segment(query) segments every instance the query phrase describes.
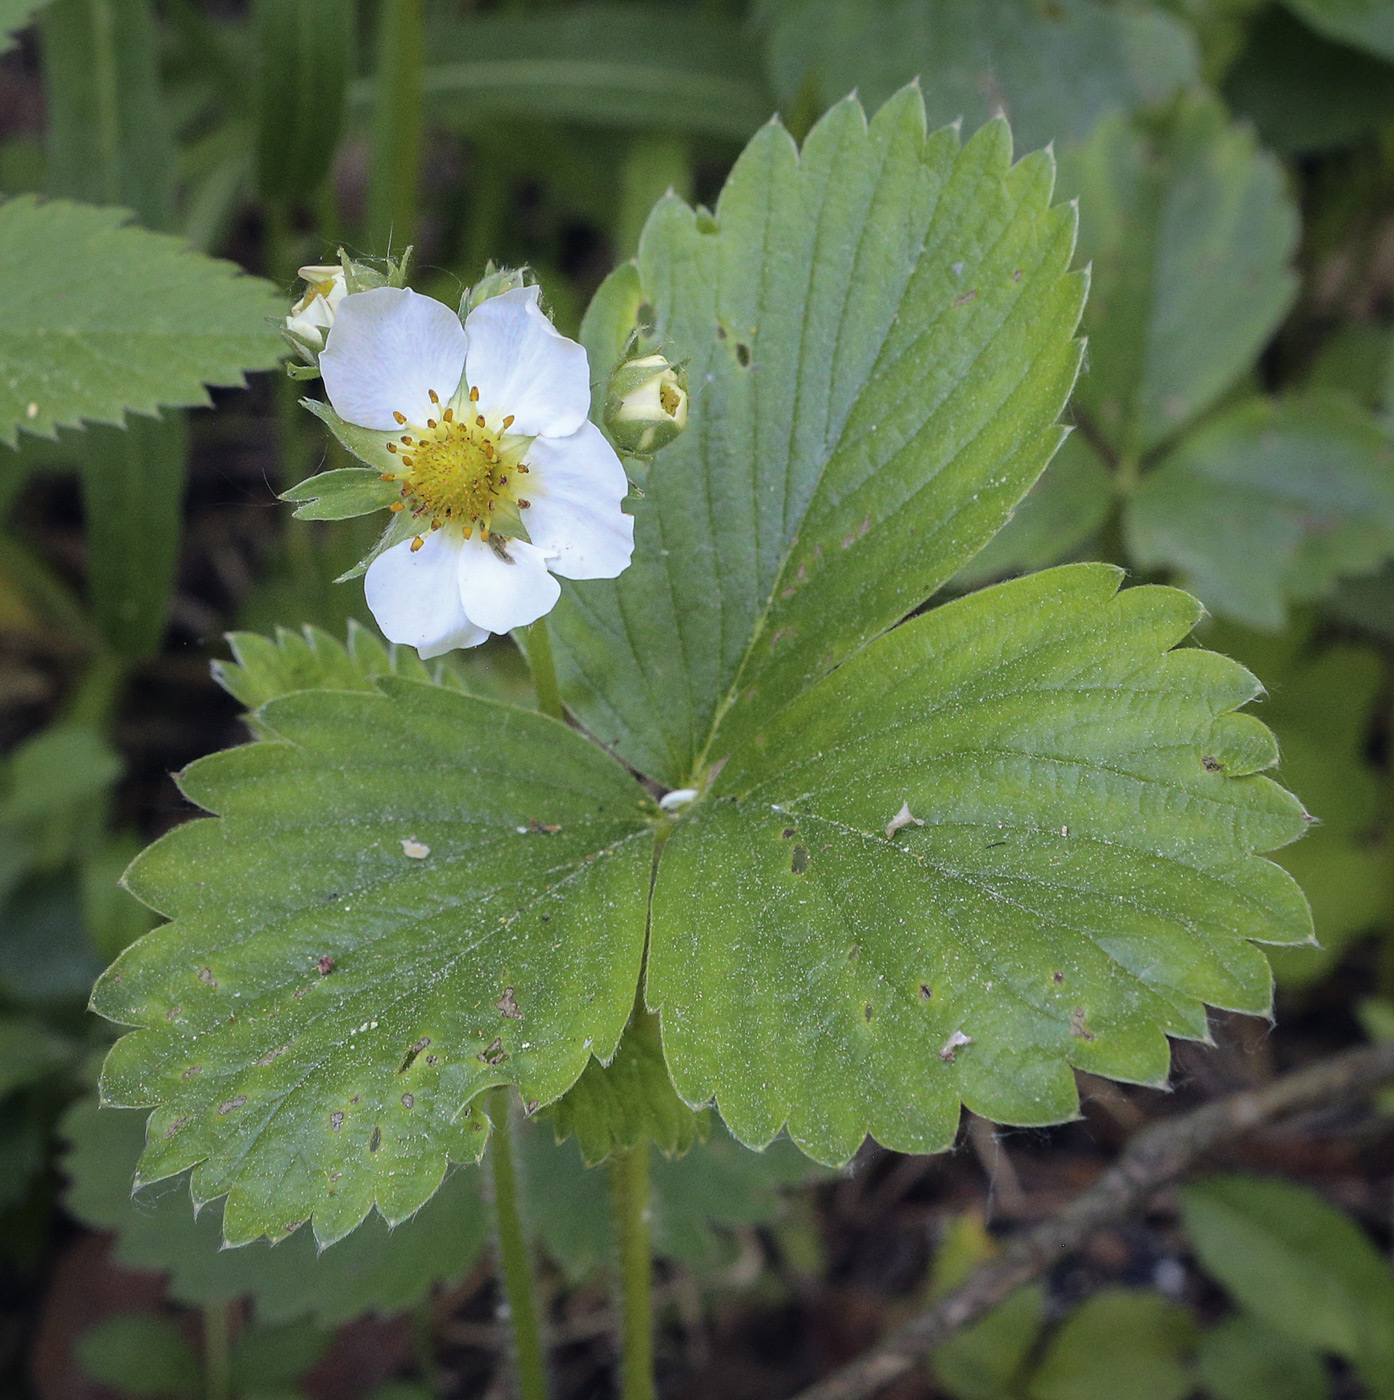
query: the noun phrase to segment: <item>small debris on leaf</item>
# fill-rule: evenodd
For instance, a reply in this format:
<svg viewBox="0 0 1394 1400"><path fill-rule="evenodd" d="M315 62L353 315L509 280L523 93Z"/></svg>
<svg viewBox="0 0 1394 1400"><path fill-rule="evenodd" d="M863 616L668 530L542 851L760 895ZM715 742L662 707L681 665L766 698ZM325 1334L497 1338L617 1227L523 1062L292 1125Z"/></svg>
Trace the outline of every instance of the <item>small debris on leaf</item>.
<svg viewBox="0 0 1394 1400"><path fill-rule="evenodd" d="M972 1044L974 1039L961 1031L954 1031L938 1052L939 1058L945 1062L953 1062L956 1058L956 1052L958 1048Z"/></svg>
<svg viewBox="0 0 1394 1400"><path fill-rule="evenodd" d="M911 825L921 827L925 825L924 821L913 816L909 808L907 799L885 828L885 835L888 840L892 839L899 830Z"/></svg>
<svg viewBox="0 0 1394 1400"><path fill-rule="evenodd" d="M515 998L513 986L508 986L502 996L495 1004L498 1011L507 1018L522 1020L522 1015Z"/></svg>
<svg viewBox="0 0 1394 1400"><path fill-rule="evenodd" d="M320 975L324 976L332 972L335 966L335 961L333 957L327 954L320 957L317 962L317 969Z"/></svg>
<svg viewBox="0 0 1394 1400"><path fill-rule="evenodd" d="M423 860L430 856L431 851L430 847L414 839L402 839L401 844L404 855L411 859L418 860Z"/></svg>

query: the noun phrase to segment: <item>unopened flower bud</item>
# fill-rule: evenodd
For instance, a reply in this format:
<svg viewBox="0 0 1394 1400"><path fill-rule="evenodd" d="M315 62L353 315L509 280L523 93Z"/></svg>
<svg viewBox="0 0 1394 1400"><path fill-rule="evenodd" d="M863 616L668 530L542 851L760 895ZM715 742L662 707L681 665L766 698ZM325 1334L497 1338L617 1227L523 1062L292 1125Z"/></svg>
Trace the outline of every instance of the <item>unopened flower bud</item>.
<svg viewBox="0 0 1394 1400"><path fill-rule="evenodd" d="M324 347L338 307L348 292L344 270L338 265L312 265L299 268L299 275L307 285L306 292L292 308L285 322L285 333L302 359L312 364Z"/></svg>
<svg viewBox="0 0 1394 1400"><path fill-rule="evenodd" d="M681 367L672 365L662 354L651 354L624 362L610 380L605 417L606 425L616 446L627 455L641 457L650 455L674 440L687 424L688 394L685 374Z"/></svg>
<svg viewBox="0 0 1394 1400"><path fill-rule="evenodd" d="M529 285L534 279L530 278L526 269L495 268L491 260L486 267L485 275L468 291L461 309L462 318L485 301L502 294Z"/></svg>

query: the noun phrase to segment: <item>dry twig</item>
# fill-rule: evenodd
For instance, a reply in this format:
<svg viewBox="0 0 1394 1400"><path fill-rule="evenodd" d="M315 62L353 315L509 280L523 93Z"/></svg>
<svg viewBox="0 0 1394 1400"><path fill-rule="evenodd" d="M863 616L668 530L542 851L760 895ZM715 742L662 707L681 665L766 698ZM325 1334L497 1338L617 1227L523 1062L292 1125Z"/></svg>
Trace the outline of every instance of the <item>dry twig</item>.
<svg viewBox="0 0 1394 1400"><path fill-rule="evenodd" d="M1162 1187L1181 1176L1216 1145L1262 1124L1298 1111L1350 1101L1394 1077L1393 1041L1346 1053L1280 1077L1261 1088L1235 1093L1184 1115L1159 1122L1137 1133L1115 1163L1097 1181L1054 1215L1011 1240L999 1255L981 1266L959 1287L852 1363L799 1394L795 1400L864 1400L914 1367L933 1348L954 1333L981 1318L1020 1286L1037 1278L1078 1249L1101 1227L1114 1223L1145 1204Z"/></svg>

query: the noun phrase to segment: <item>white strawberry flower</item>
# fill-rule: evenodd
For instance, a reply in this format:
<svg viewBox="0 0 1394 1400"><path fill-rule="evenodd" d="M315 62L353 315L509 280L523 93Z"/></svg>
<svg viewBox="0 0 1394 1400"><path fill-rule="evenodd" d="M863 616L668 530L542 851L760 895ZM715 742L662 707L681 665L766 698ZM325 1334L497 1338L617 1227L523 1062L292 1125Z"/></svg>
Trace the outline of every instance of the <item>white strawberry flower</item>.
<svg viewBox="0 0 1394 1400"><path fill-rule="evenodd" d="M342 267L335 265L311 265L300 268L298 275L307 285L303 296L292 308L285 321L286 328L293 338L302 359L313 363L315 354L323 349L328 331L332 328L337 310L347 293L346 279Z"/></svg>
<svg viewBox="0 0 1394 1400"><path fill-rule="evenodd" d="M620 507L629 487L624 468L599 429L589 421L590 377L585 349L559 333L539 307L536 285L507 291L480 304L463 321L444 304L406 289L383 287L349 295L340 302L319 363L330 405L344 421L381 433L402 467L389 478L401 483L401 499L392 506L420 522L418 533L381 553L366 570L366 600L385 636L430 658L530 623L548 613L561 595L556 575L571 579L615 578L628 566L633 550L633 521Z"/></svg>

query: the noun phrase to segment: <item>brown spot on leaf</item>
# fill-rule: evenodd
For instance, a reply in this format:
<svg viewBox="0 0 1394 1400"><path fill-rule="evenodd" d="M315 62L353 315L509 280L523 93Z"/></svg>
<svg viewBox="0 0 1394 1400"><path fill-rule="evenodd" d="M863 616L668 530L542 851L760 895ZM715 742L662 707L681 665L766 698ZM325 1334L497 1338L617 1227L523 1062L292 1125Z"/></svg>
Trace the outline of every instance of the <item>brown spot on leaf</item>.
<svg viewBox="0 0 1394 1400"><path fill-rule="evenodd" d="M203 1066L199 1063L190 1066L183 1074L180 1078L187 1080L195 1076L202 1070Z"/></svg>
<svg viewBox="0 0 1394 1400"><path fill-rule="evenodd" d="M410 1109L414 1107L414 1096L408 1092L401 1095L401 1102L405 1108Z"/></svg>
<svg viewBox="0 0 1394 1400"><path fill-rule="evenodd" d="M379 1150L382 1140L382 1136L380 1127L375 1125L369 1141L368 1149L371 1153L375 1153Z"/></svg>
<svg viewBox="0 0 1394 1400"><path fill-rule="evenodd" d="M408 1048L400 1065L397 1072L402 1073L409 1069L417 1057L431 1042L429 1037L422 1037ZM428 1064L435 1062L435 1057L428 1057Z"/></svg>
<svg viewBox="0 0 1394 1400"><path fill-rule="evenodd" d="M952 301L952 307L960 307L968 304L975 300L977 295L977 288L970 290Z"/></svg>
<svg viewBox="0 0 1394 1400"><path fill-rule="evenodd" d="M498 1011L504 1016L510 1019L521 1020L523 1015L517 1003L513 986L505 987L503 995L495 1004Z"/></svg>
<svg viewBox="0 0 1394 1400"><path fill-rule="evenodd" d="M255 1061L256 1065L264 1067L270 1065L276 1059L290 1048L288 1042L272 1050L267 1052Z"/></svg>
<svg viewBox="0 0 1394 1400"><path fill-rule="evenodd" d="M330 955L326 954L321 956L317 962L317 970L321 976L327 976L335 968L335 959Z"/></svg>
<svg viewBox="0 0 1394 1400"><path fill-rule="evenodd" d="M1208 772L1218 772L1223 770L1223 765L1219 759L1210 755L1202 757L1201 762L1204 769Z"/></svg>
<svg viewBox="0 0 1394 1400"><path fill-rule="evenodd" d="M247 1102L247 1095L238 1095L220 1105L218 1111L220 1115L225 1115L242 1106Z"/></svg>
<svg viewBox="0 0 1394 1400"><path fill-rule="evenodd" d="M533 817L528 823L532 831L547 834L554 834L560 832L561 826L557 824L547 824L540 822Z"/></svg>
<svg viewBox="0 0 1394 1400"><path fill-rule="evenodd" d="M1086 1011L1083 1006L1075 1006L1071 1013L1069 1027L1071 1036L1092 1042L1095 1038L1094 1033L1088 1029L1085 1023Z"/></svg>
<svg viewBox="0 0 1394 1400"><path fill-rule="evenodd" d="M808 870L811 862L809 850L806 846L799 844L794 847L790 865L791 872L800 876Z"/></svg>
<svg viewBox="0 0 1394 1400"><path fill-rule="evenodd" d="M872 1021L874 1017L874 1007L870 1004L865 1004L863 1010L864 1018L868 1023Z"/></svg>
<svg viewBox="0 0 1394 1400"><path fill-rule="evenodd" d="M167 1011L165 1018L167 1022L171 1022L175 1021L182 1011L182 1006L174 1006Z"/></svg>
<svg viewBox="0 0 1394 1400"><path fill-rule="evenodd" d="M341 1111L333 1111L330 1116L330 1122L331 1130L335 1132L340 1131L345 1119L345 1114Z"/></svg>
<svg viewBox="0 0 1394 1400"><path fill-rule="evenodd" d="M163 1134L163 1140L167 1141L174 1137L183 1126L189 1121L187 1115L180 1117L173 1121Z"/></svg>
<svg viewBox="0 0 1394 1400"><path fill-rule="evenodd" d="M503 1062L508 1058L507 1054L503 1049L501 1037L496 1037L476 1058L493 1067Z"/></svg>
<svg viewBox="0 0 1394 1400"><path fill-rule="evenodd" d="M1053 974L1053 982L1057 985L1063 984L1065 980L1065 974L1061 970L1056 970Z"/></svg>
<svg viewBox="0 0 1394 1400"><path fill-rule="evenodd" d="M932 987L927 983L921 983L918 990L921 1000L928 1003L932 998L933 994Z"/></svg>
<svg viewBox="0 0 1394 1400"><path fill-rule="evenodd" d="M215 989L218 987L218 983L215 979L210 967L205 966L198 974L198 979L206 985Z"/></svg>

